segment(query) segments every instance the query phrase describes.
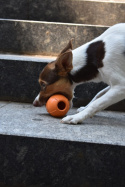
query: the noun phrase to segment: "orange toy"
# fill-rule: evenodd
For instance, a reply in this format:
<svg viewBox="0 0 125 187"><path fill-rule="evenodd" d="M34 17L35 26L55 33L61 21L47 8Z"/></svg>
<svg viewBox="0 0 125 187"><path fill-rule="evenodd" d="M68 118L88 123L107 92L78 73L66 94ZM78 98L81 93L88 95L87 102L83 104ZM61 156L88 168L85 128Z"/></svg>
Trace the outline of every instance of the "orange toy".
<svg viewBox="0 0 125 187"><path fill-rule="evenodd" d="M55 95L51 96L48 100L46 104L46 108L49 114L55 117L61 117L65 116L65 115L68 111L70 107L69 101L68 100L65 96L61 95Z"/></svg>

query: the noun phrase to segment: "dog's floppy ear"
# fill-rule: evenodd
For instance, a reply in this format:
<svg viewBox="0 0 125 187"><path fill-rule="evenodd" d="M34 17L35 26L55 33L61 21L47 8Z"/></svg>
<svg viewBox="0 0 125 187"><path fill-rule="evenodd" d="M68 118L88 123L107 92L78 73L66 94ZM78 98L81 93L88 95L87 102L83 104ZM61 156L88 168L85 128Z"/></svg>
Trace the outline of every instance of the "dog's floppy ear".
<svg viewBox="0 0 125 187"><path fill-rule="evenodd" d="M58 73L58 75L63 76L64 76L69 72L71 71L73 67L72 64L72 57L73 59L72 50L70 49L65 52L60 54L57 59L55 65L55 67Z"/></svg>
<svg viewBox="0 0 125 187"><path fill-rule="evenodd" d="M61 52L60 54L62 54L66 52L66 51L70 49L71 51L72 49L72 43L73 39L71 39L67 45Z"/></svg>

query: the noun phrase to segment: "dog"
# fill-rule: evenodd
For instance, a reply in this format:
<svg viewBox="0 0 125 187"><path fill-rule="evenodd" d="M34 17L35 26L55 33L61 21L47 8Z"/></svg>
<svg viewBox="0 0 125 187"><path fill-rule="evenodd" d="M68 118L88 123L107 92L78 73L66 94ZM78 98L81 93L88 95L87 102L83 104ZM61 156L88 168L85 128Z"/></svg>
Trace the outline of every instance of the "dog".
<svg viewBox="0 0 125 187"><path fill-rule="evenodd" d="M97 112L103 110L113 104L125 99L125 23L119 23L109 28L102 34L98 37L87 43L79 47L72 51L72 40L70 40L67 46L60 53L55 61L48 63L40 74L39 79L39 83L41 87L41 90L39 94L35 99L33 103L34 106L41 106L46 103L49 97L55 94L61 94L67 97L71 104L72 101L74 90L77 85L86 82L100 82L102 81L109 86L99 92L89 104L85 107L80 107L77 114L67 116L62 119L62 123L71 124L75 124L82 123L86 118L91 117Z"/></svg>

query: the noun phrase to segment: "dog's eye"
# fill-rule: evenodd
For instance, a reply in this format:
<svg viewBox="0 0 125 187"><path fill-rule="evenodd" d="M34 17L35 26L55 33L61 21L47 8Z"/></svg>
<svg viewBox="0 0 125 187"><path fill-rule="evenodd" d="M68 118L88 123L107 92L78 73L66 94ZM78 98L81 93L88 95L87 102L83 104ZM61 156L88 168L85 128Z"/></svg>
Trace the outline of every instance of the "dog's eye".
<svg viewBox="0 0 125 187"><path fill-rule="evenodd" d="M44 83L42 83L41 86L41 90L44 91L45 90L47 85Z"/></svg>

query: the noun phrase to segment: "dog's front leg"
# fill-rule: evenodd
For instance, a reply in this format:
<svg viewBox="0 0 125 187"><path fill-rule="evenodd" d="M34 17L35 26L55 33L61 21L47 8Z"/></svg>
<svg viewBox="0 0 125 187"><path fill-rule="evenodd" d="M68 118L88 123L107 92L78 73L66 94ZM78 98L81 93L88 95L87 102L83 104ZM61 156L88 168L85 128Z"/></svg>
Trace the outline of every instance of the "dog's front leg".
<svg viewBox="0 0 125 187"><path fill-rule="evenodd" d="M113 86L111 89L102 96L97 99L91 103L90 104L86 109L82 111L77 114L68 116L62 119L62 123L75 124L82 123L83 121L84 120L89 117L92 117L95 113L104 109L111 105L116 103L120 101L121 100L125 99L125 88L122 86Z"/></svg>
<svg viewBox="0 0 125 187"><path fill-rule="evenodd" d="M80 112L84 110L94 101L106 93L110 88L110 86L109 86L105 88L96 94L96 96L91 100L89 104L84 107L81 107L77 109L77 112Z"/></svg>

